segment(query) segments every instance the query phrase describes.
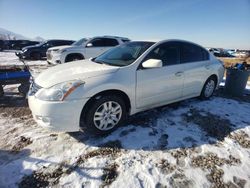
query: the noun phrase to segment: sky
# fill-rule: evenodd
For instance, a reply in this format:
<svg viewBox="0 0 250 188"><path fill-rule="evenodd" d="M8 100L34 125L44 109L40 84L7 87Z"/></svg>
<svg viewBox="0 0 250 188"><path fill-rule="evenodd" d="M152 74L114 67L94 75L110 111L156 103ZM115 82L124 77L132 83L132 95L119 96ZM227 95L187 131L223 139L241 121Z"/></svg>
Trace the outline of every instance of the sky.
<svg viewBox="0 0 250 188"><path fill-rule="evenodd" d="M250 0L0 0L0 27L25 36L32 38L40 36L46 39L72 39L77 40L84 37L89 37L105 35L114 35L127 37L133 40L149 40L178 39L190 40L206 47L217 47L246 49L250 50Z"/></svg>

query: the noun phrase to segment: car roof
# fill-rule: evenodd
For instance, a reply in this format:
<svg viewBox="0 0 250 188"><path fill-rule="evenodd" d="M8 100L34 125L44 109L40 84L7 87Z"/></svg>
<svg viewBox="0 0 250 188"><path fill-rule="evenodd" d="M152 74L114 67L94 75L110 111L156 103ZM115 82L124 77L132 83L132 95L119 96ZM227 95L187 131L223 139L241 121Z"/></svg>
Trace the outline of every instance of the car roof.
<svg viewBox="0 0 250 188"><path fill-rule="evenodd" d="M100 36L92 37L93 38L97 38L99 37L104 38L113 38L117 39L130 40L130 39L126 37L114 36L109 35L103 35L105 36Z"/></svg>
<svg viewBox="0 0 250 188"><path fill-rule="evenodd" d="M192 44L200 47L204 49L206 49L204 47L196 43L189 41L181 39L164 39L166 40L161 40L156 42L155 40L155 44L156 45L167 42L179 42ZM154 42L154 41L136 41L139 42Z"/></svg>
<svg viewBox="0 0 250 188"><path fill-rule="evenodd" d="M52 40L47 40L44 42L55 41L73 41L75 40L71 40L61 39L50 39Z"/></svg>

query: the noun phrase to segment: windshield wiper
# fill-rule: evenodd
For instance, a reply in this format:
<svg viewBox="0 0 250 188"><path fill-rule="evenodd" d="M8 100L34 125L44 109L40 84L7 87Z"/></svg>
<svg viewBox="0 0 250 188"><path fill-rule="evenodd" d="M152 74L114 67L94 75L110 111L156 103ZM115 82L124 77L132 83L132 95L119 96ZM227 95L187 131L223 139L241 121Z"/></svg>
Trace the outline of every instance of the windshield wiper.
<svg viewBox="0 0 250 188"><path fill-rule="evenodd" d="M93 60L93 62L100 64L105 64L105 62L101 61L97 61Z"/></svg>
<svg viewBox="0 0 250 188"><path fill-rule="evenodd" d="M98 60L97 62L96 58L93 58L92 61L96 63L103 64L109 64L104 61Z"/></svg>
<svg viewBox="0 0 250 188"><path fill-rule="evenodd" d="M111 66L119 66L121 65L113 64L103 61L99 60L97 61L95 57L94 59L91 60L96 63L103 64Z"/></svg>

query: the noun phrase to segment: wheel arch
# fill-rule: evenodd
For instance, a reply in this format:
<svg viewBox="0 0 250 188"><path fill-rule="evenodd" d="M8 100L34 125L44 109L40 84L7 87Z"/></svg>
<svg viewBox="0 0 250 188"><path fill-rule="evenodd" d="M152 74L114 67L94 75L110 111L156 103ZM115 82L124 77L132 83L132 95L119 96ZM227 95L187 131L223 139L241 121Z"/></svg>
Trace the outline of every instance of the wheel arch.
<svg viewBox="0 0 250 188"><path fill-rule="evenodd" d="M216 87L219 83L218 82L218 75L214 74L213 74L209 76L206 81L211 78L214 78L216 82Z"/></svg>
<svg viewBox="0 0 250 188"><path fill-rule="evenodd" d="M111 95L116 95L121 97L124 101L126 108L126 109L128 113L129 114L131 107L131 101L129 97L124 91L117 89L109 89L107 90L106 90L99 92L95 94L91 97L89 99L84 106L82 110L81 115L80 117L84 117L84 116L86 112L86 111L93 102L98 99L102 97L102 96Z"/></svg>
<svg viewBox="0 0 250 188"><path fill-rule="evenodd" d="M216 88L218 85L218 75L214 74L211 74L204 82L202 87L200 93L201 94L205 84L210 78L214 78L216 82Z"/></svg>
<svg viewBox="0 0 250 188"><path fill-rule="evenodd" d="M68 58L72 56L77 56L83 59L85 59L84 55L82 53L76 52L72 52L68 54L65 56L65 63L67 59Z"/></svg>

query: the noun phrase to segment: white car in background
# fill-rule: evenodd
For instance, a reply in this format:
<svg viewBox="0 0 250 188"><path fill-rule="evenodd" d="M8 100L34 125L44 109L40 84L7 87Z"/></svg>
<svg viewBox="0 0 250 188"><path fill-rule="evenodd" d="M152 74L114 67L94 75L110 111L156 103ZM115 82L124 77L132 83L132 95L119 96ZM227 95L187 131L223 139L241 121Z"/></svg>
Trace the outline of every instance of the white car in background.
<svg viewBox="0 0 250 188"><path fill-rule="evenodd" d="M83 59L94 58L115 46L131 41L128 38L112 36L101 36L103 37L84 38L77 41L71 45L69 46L64 46L49 48L46 54L47 56L47 62L50 64L60 64L64 63Z"/></svg>
<svg viewBox="0 0 250 188"><path fill-rule="evenodd" d="M120 126L125 120L127 116L146 110L178 101L199 96L204 99L211 97L215 89L219 84L223 78L224 70L223 64L204 48L196 44L180 40L166 40L155 43L153 42L130 42L116 47L104 53L96 58L68 63L53 67L41 73L34 81L31 86L28 97L29 105L35 120L38 124L52 130L70 132L82 129L96 133L106 133L111 131Z"/></svg>

